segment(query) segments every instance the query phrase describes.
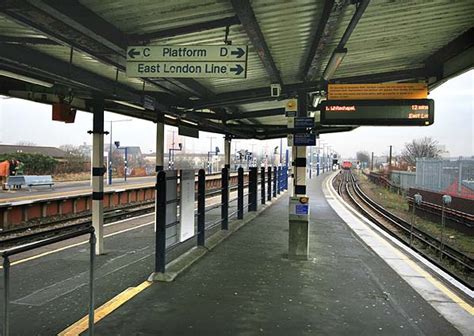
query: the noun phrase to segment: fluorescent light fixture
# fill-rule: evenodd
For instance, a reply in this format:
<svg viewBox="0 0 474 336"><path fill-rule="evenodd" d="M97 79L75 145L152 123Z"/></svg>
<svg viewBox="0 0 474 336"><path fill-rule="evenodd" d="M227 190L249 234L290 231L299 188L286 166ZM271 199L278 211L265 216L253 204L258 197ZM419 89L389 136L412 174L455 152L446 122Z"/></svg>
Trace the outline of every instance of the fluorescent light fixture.
<svg viewBox="0 0 474 336"><path fill-rule="evenodd" d="M173 120L179 119L176 117L171 115L165 114L165 117Z"/></svg>
<svg viewBox="0 0 474 336"><path fill-rule="evenodd" d="M191 125L198 126L198 124L194 122L186 120L182 120L180 121Z"/></svg>
<svg viewBox="0 0 474 336"><path fill-rule="evenodd" d="M328 80L333 77L333 76L337 69L340 65L343 59L347 53L347 48L342 48L344 49L336 49L331 56L331 57L324 71L323 75L323 79L327 81Z"/></svg>
<svg viewBox="0 0 474 336"><path fill-rule="evenodd" d="M3 76L30 83L38 85L49 88L54 86L54 84L52 83L37 79L25 76L8 71L4 70L0 70L0 76Z"/></svg>
<svg viewBox="0 0 474 336"><path fill-rule="evenodd" d="M321 96L318 94L314 94L312 98L312 105L313 107L317 107L321 100Z"/></svg>
<svg viewBox="0 0 474 336"><path fill-rule="evenodd" d="M118 104L124 105L125 106L130 107L141 110L145 110L146 109L142 106L131 103L125 101L117 100L111 100L114 102Z"/></svg>

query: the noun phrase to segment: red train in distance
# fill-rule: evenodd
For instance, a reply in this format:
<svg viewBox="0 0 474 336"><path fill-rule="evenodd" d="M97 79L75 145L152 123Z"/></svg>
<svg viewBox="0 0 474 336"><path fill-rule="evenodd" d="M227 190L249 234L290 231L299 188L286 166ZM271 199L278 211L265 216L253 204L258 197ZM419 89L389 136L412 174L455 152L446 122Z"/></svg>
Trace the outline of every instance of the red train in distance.
<svg viewBox="0 0 474 336"><path fill-rule="evenodd" d="M347 170L352 168L352 163L349 161L344 161L342 164L342 169L346 169Z"/></svg>

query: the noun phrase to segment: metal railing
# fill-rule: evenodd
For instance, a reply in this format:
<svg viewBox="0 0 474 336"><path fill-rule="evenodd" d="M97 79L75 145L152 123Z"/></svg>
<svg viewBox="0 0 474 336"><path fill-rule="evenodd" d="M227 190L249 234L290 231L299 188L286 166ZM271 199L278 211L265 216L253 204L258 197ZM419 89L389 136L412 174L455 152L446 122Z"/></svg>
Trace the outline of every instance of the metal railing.
<svg viewBox="0 0 474 336"><path fill-rule="evenodd" d="M288 175L286 167L282 167L276 168L268 167L268 178L265 179L264 168L261 169L261 179L258 178L258 168L254 167L249 169L249 178L248 183L244 183L244 173L243 168L238 168L238 174L237 185L229 185L229 172L228 168L222 168L222 182L219 190L213 190L206 192L205 177L205 170L201 169L198 174L197 193L197 210L195 214L196 222L196 233L191 237L186 240L167 247L166 244L166 229L170 226L166 224L166 206L169 202L166 191L166 172L164 171L158 173L157 183L156 187L158 191L156 201L156 227L155 250L156 248L155 261L155 272L160 273L165 273L166 269L167 253L178 246L187 243L192 239L196 239L196 246L205 246L206 238L206 231L215 230L219 225L221 230L229 230L229 219L235 216L240 220L244 218L244 211L246 207L250 213L258 210L258 202L259 204L258 192L260 189L260 202L265 205L265 199L270 201L288 187L287 181ZM220 207L220 213L217 219L210 222L206 222L206 215ZM214 197L220 194L220 202L206 206L206 199L211 193ZM237 201L237 210L229 212L229 205ZM230 198L230 191L237 189L237 197ZM247 196L248 201L244 202Z"/></svg>

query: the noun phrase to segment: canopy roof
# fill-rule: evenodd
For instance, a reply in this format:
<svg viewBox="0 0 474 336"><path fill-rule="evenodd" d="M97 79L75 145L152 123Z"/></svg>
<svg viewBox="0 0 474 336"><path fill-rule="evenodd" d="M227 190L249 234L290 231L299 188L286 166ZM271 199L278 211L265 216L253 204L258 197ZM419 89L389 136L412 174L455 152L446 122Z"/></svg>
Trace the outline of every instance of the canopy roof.
<svg viewBox="0 0 474 336"><path fill-rule="evenodd" d="M261 0L140 0L91 0L69 1L43 0L0 0L0 94L50 103L59 101L61 96L71 100L73 107L90 111L90 99L105 98L107 110L153 121L164 119L167 124L176 125L181 123L207 131L223 133L233 137L266 139L285 136L287 129L284 113L285 100L298 94L324 94L328 83L322 76L335 50L347 49L347 54L329 82L340 83L427 82L430 88L472 67L474 58L473 37L474 2L470 0L459 1L401 2L378 0L275 1ZM226 42L249 47L246 79L156 78L128 78L125 73L126 47L132 45L222 45ZM48 88L1 76L2 70L52 83L52 87ZM117 103L119 101L142 105L145 94L156 98L155 110L143 110ZM271 83L281 84L282 92L279 97L270 97ZM341 131L351 129L318 127L318 133Z"/></svg>

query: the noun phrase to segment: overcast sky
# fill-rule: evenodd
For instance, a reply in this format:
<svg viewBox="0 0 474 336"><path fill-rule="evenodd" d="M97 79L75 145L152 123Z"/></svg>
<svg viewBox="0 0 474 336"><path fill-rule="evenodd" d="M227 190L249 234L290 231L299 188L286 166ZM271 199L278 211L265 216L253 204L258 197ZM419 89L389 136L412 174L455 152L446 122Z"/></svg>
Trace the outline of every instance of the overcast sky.
<svg viewBox="0 0 474 336"><path fill-rule="evenodd" d="M358 150L373 151L376 155L384 155L388 153L389 145L393 145L394 153L399 153L405 144L413 139L429 136L437 140L449 153L449 157L474 156L474 98L474 70L470 71L449 81L430 93L429 98L435 99L435 121L432 126L424 127L361 127L351 132L321 135L321 140L329 145L344 157L353 157ZM0 144L16 144L20 142L30 142L38 145L55 146L66 144L79 145L84 143L92 144L92 137L86 132L92 128L92 114L78 111L74 125L51 121L51 106L18 99L0 97ZM155 145L155 125L151 122L135 119L130 122L114 123L113 141L119 140L124 146L141 146L143 154L153 152ZM189 152L208 152L212 136L213 147L218 146L223 149L222 135L200 132L200 139L187 138L185 145ZM237 140L232 143L232 151L241 149L270 154L280 144L280 140L264 141L249 141ZM127 118L113 113L105 112L105 120L115 120ZM167 133L176 128L167 126ZM106 123L106 131L110 127ZM108 136L104 142L108 143Z"/></svg>

